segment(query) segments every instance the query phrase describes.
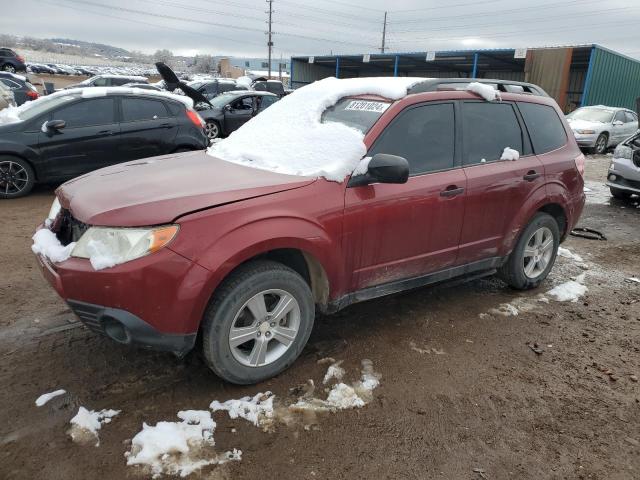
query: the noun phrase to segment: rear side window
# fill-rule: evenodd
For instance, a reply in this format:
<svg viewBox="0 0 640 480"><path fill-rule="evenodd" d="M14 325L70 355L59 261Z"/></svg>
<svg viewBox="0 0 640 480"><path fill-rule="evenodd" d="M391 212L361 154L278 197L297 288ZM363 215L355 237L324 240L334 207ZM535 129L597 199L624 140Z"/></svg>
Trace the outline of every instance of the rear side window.
<svg viewBox="0 0 640 480"><path fill-rule="evenodd" d="M102 78L97 78L93 83L93 85L97 87L101 87L110 86L110 84L109 79L100 77Z"/></svg>
<svg viewBox="0 0 640 480"><path fill-rule="evenodd" d="M124 78L111 78L111 85L114 86L121 86L125 84L130 82L130 79Z"/></svg>
<svg viewBox="0 0 640 480"><path fill-rule="evenodd" d="M169 115L163 102L154 100L134 98L122 98L122 112L123 122L127 122L148 120L152 120L160 118L165 118Z"/></svg>
<svg viewBox="0 0 640 480"><path fill-rule="evenodd" d="M65 129L77 127L105 125L114 123L114 100L111 98L102 98L96 99L84 100L61 108L53 113L52 119L59 120L64 120L66 123Z"/></svg>
<svg viewBox="0 0 640 480"><path fill-rule="evenodd" d="M543 154L559 148L566 144L567 138L564 126L554 108L546 105L527 103L518 103L518 107L527 126L533 147L536 154Z"/></svg>
<svg viewBox="0 0 640 480"><path fill-rule="evenodd" d="M629 112L625 112L626 119L626 123L637 122L637 118L633 113Z"/></svg>
<svg viewBox="0 0 640 480"><path fill-rule="evenodd" d="M414 175L453 168L454 164L455 138L454 106L450 103L424 105L410 108L400 113L382 133L370 151L370 156L380 153L390 154L403 157L408 161L410 168L410 175Z"/></svg>
<svg viewBox="0 0 640 480"><path fill-rule="evenodd" d="M8 79L4 78L0 78L0 82L1 82L5 85L12 90L18 90L22 88L18 83Z"/></svg>
<svg viewBox="0 0 640 480"><path fill-rule="evenodd" d="M499 160L505 148L508 147L517 150L521 155L523 151L522 132L512 105L508 103L466 102L463 105L463 126L464 150L463 165L470 165Z"/></svg>

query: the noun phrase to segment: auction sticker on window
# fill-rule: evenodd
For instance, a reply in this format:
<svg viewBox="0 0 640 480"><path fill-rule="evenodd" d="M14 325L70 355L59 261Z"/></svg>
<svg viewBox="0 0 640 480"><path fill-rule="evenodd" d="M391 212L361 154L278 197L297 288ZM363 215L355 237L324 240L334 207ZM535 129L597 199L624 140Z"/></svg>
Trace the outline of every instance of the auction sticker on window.
<svg viewBox="0 0 640 480"><path fill-rule="evenodd" d="M389 103L373 101L353 100L346 106L344 110L349 111L363 111L381 113L385 111L389 107Z"/></svg>

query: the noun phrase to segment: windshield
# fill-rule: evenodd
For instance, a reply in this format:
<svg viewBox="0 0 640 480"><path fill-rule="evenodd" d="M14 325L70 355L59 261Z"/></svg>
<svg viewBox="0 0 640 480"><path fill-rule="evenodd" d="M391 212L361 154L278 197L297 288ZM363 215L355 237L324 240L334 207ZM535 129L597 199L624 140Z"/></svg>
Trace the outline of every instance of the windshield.
<svg viewBox="0 0 640 480"><path fill-rule="evenodd" d="M599 108L580 108L569 114L567 118L574 120L580 120L603 123L610 123L613 118L614 112L611 110Z"/></svg>
<svg viewBox="0 0 640 480"><path fill-rule="evenodd" d="M215 97L209 100L212 106L216 107L221 108L235 99L239 96L235 94L225 93L227 94L222 94Z"/></svg>
<svg viewBox="0 0 640 480"><path fill-rule="evenodd" d="M18 113L20 120L26 121L34 118L71 100L72 100L78 97L70 95L68 96L57 96L49 98L44 98L35 102L28 107Z"/></svg>
<svg viewBox="0 0 640 480"><path fill-rule="evenodd" d="M321 123L334 122L338 122L358 130L366 134L389 106L389 102L352 99L344 98L338 102L335 106L329 108L322 114Z"/></svg>

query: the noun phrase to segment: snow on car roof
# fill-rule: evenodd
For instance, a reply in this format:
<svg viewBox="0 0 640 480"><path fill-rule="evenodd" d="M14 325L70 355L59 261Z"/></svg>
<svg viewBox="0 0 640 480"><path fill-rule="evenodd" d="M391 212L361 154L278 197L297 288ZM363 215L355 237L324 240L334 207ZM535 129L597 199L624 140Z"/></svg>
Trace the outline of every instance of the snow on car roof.
<svg viewBox="0 0 640 480"><path fill-rule="evenodd" d="M99 74L101 75L96 75L97 77L106 78L121 78L130 79L138 81L147 81L148 79L147 77L141 76L132 75L114 74Z"/></svg>
<svg viewBox="0 0 640 480"><path fill-rule="evenodd" d="M425 79L408 77L383 77L340 79L330 77L297 89L249 121L227 138L211 146L207 152L211 155L231 162L285 174L305 176L321 176L329 180L339 182L352 172L366 152L363 133L338 122L321 123L322 113L329 107L334 105L343 97L371 94L395 100L406 96L409 87Z"/></svg>
<svg viewBox="0 0 640 480"><path fill-rule="evenodd" d="M168 92L137 88L123 87L88 87L84 88L77 88L66 90L62 90L23 104L18 107L10 107L6 108L0 112L0 125L4 124L20 122L19 114L24 111L48 101L53 98L69 96L67 97L80 96L87 98L101 97L110 94L130 94L148 96L162 97L181 102L188 108L193 108L193 100L185 96L177 95Z"/></svg>

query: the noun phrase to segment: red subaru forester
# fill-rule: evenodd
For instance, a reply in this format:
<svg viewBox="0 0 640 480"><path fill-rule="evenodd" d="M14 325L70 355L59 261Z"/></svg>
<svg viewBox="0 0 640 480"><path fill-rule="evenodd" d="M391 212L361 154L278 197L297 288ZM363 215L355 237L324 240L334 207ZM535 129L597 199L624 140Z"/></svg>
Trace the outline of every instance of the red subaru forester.
<svg viewBox="0 0 640 480"><path fill-rule="evenodd" d="M282 174L225 161L204 152L178 154L120 164L74 179L60 187L47 225L64 246L77 241L69 259L56 263L39 254L43 274L89 328L123 344L134 344L184 355L194 347L197 335L201 335L205 360L217 375L231 382L247 385L275 375L294 363L310 336L316 311L332 313L353 303L462 276L498 274L515 289L535 288L546 278L555 261L558 247L578 221L584 205L583 180L584 158L558 106L549 97L503 93L501 102L488 102L467 91L411 92L403 98L395 101L368 95L356 99L387 104L382 108L372 108L354 124L354 113L332 106L331 122L344 122L362 131L369 161L368 170L337 182L322 178ZM90 261L91 245L98 239L123 252L116 265L96 271ZM519 158L502 160L505 146L520 152ZM354 98L342 98L336 107Z"/></svg>

